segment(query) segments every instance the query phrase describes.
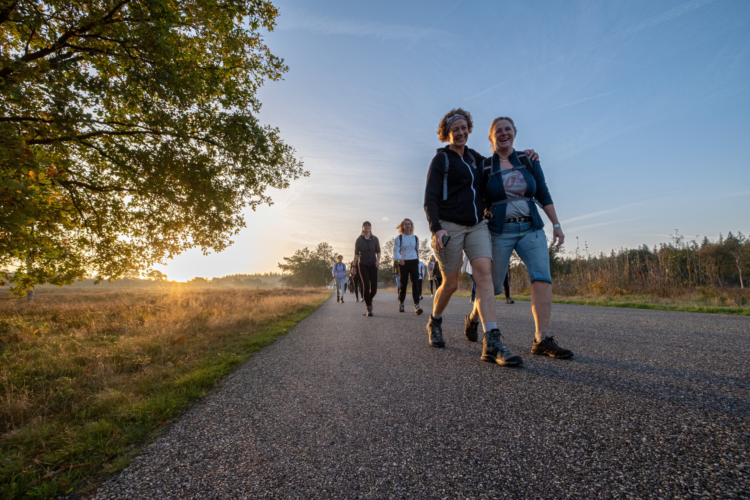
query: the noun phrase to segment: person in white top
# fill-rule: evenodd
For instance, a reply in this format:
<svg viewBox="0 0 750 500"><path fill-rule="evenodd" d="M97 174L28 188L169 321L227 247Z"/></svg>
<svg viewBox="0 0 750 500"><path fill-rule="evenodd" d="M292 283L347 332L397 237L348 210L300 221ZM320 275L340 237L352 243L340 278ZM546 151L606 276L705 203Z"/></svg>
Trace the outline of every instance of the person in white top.
<svg viewBox="0 0 750 500"><path fill-rule="evenodd" d="M431 296L434 295L433 288L433 284L436 284L436 272L435 274L436 259L434 255L431 255L427 267L428 275L430 283L430 292Z"/></svg>
<svg viewBox="0 0 750 500"><path fill-rule="evenodd" d="M399 311L404 313L404 302L406 294L406 288L410 278L412 283L412 295L414 303L415 314L420 315L423 311L419 305L420 299L420 293L418 288L419 272L419 240L413 233L414 226L412 221L407 218L402 221L397 227L399 231L399 236L395 239L393 257L400 267L400 279L398 296L399 302Z"/></svg>
<svg viewBox="0 0 750 500"><path fill-rule="evenodd" d="M473 305L475 302L476 290L476 283L473 277L473 270L469 259L464 252L464 257L462 269L462 273L469 275L472 281L472 286L471 297L470 301Z"/></svg>

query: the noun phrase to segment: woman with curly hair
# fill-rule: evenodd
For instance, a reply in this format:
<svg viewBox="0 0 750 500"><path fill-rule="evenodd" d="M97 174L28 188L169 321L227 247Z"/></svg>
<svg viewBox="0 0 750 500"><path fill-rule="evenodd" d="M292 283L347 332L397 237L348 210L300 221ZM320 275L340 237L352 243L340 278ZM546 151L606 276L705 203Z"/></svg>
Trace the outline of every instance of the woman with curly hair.
<svg viewBox="0 0 750 500"><path fill-rule="evenodd" d="M427 176L424 203L424 207L432 234L432 242L442 274L443 282L437 292L427 326L430 346L445 347L442 331L442 314L457 288L464 252L471 263L476 290L475 312L468 316L465 332L469 340L477 341L477 325L480 318L484 332L482 360L514 367L522 363L521 358L511 353L501 341L501 335L497 325L491 269L492 259L492 248L487 222L484 218L483 182L484 172L481 166L486 158L466 145L468 138L473 129L472 117L468 111L457 108L444 115L439 123L437 133L440 141L449 145L438 150L430 165Z"/></svg>

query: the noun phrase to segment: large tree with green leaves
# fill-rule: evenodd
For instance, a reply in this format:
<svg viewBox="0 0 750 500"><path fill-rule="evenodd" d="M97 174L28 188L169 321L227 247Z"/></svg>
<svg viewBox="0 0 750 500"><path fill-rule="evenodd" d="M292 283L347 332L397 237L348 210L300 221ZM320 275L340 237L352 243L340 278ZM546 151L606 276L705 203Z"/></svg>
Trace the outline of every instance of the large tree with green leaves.
<svg viewBox="0 0 750 500"><path fill-rule="evenodd" d="M20 294L40 283L66 284L92 273L107 279L147 268L192 247L220 251L231 243L231 238L244 224L241 210L271 202L266 187L286 188L290 181L306 174L291 147L282 142L277 129L259 124L257 90L267 80L279 80L288 67L265 46L261 30L272 30L279 11L266 0L0 0L0 239L0 266L5 267L2 278Z"/></svg>
<svg viewBox="0 0 750 500"><path fill-rule="evenodd" d="M332 269L336 259L333 249L328 243L322 242L315 249L311 250L306 247L302 250L298 250L290 257L284 257L284 263L279 263L278 266L284 274L282 277L282 283L289 286L324 286L333 281Z"/></svg>

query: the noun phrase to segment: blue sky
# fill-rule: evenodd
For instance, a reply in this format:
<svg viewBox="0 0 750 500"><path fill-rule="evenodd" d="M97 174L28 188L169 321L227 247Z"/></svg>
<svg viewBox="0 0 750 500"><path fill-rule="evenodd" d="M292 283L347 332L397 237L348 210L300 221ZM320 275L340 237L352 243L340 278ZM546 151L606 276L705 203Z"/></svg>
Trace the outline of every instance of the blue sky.
<svg viewBox="0 0 750 500"><path fill-rule="evenodd" d="M667 241L675 229L688 237L716 237L729 231L750 231L750 1L738 0L617 1L381 1L377 2L276 0L281 13L276 30L265 37L273 53L284 58L290 69L283 81L268 83L261 91L261 121L280 128L283 139L294 147L312 175L272 194L275 205L247 212L247 227L224 253L204 256L198 251L187 252L160 268L175 280L277 270L276 264L297 249L326 241L350 261L361 223L368 219L382 243L396 234L395 225L406 216L413 220L419 237L430 237L422 205L425 174L439 144L435 130L441 116L455 106L471 111L476 125L468 146L489 154L488 127L494 116L511 116L519 129L515 148L537 150L567 239L566 251L573 252L577 239L595 252Z"/></svg>

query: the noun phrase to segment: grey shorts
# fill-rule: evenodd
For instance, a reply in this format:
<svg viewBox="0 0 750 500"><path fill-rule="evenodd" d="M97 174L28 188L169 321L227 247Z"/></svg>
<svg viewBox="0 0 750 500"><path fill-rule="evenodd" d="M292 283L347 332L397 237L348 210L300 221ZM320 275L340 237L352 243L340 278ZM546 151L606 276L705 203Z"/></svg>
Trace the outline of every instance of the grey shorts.
<svg viewBox="0 0 750 500"><path fill-rule="evenodd" d="M447 273L459 271L463 263L463 253L465 252L470 261L479 257L486 257L492 260L492 248L491 237L488 227L488 221L484 220L473 226L465 226L450 222L440 220L441 228L446 230L451 239L445 248L435 251L441 270Z"/></svg>

